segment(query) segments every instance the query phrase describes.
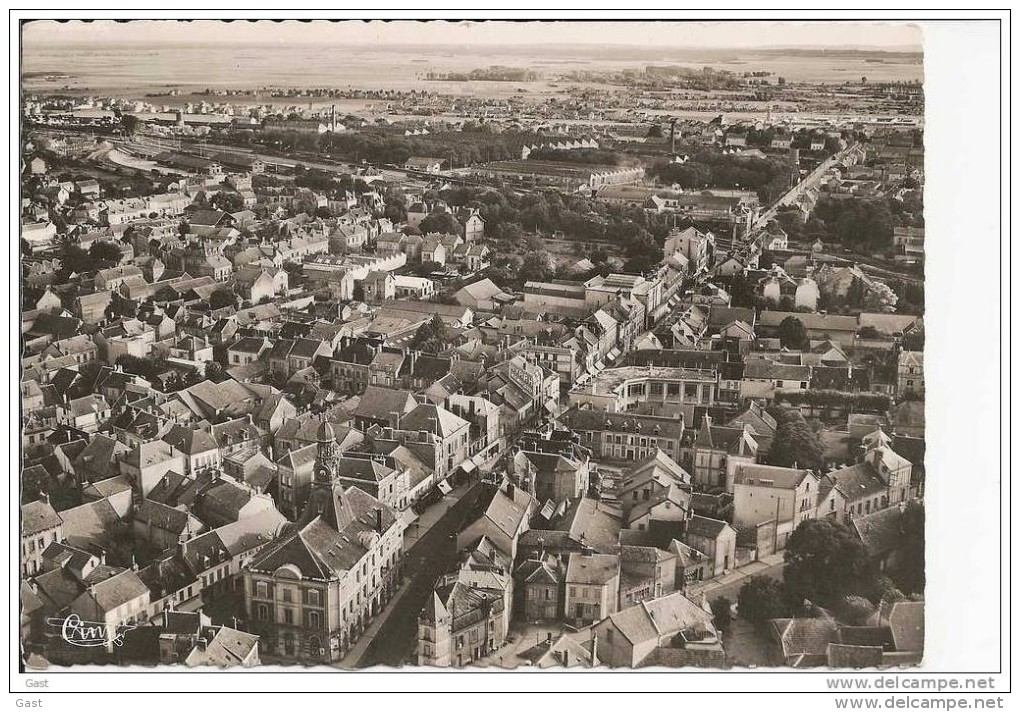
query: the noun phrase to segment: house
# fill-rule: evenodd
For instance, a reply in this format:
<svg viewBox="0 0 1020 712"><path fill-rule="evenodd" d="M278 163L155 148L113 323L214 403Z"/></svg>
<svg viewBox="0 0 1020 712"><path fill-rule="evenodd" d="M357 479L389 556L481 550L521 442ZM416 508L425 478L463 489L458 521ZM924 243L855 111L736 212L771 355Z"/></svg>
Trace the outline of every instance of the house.
<svg viewBox="0 0 1020 712"><path fill-rule="evenodd" d="M196 473L206 468L218 468L221 462L221 458L219 446L208 432L202 429L192 428L182 424L175 424L163 435L162 440L170 445L185 457L185 469L180 474Z"/></svg>
<svg viewBox="0 0 1020 712"><path fill-rule="evenodd" d="M570 453L529 451L523 448L513 456L512 470L524 487L536 497L539 502L551 501L555 504L579 498L589 490L589 465L587 456L577 460Z"/></svg>
<svg viewBox="0 0 1020 712"><path fill-rule="evenodd" d="M897 365L897 394L900 398L909 397L923 397L925 388L924 381L923 351L902 351L899 355Z"/></svg>
<svg viewBox="0 0 1020 712"><path fill-rule="evenodd" d="M400 427L400 418L415 409L418 405L413 394L409 391L370 385L365 389L360 398L357 405L351 413L355 426L365 432L372 425Z"/></svg>
<svg viewBox="0 0 1020 712"><path fill-rule="evenodd" d="M447 248L437 237L426 237L422 245L421 252L422 263L434 263L440 265L445 265L447 261Z"/></svg>
<svg viewBox="0 0 1020 712"><path fill-rule="evenodd" d="M703 233L692 226L685 229L673 229L667 236L664 243L663 252L664 258L669 258L678 252L688 261L690 272L695 273L707 269L715 247L715 236L710 232Z"/></svg>
<svg viewBox="0 0 1020 712"><path fill-rule="evenodd" d="M412 156L405 161L404 168L410 171L421 172L433 174L437 174L441 172L443 166L447 161L441 158L417 156Z"/></svg>
<svg viewBox="0 0 1020 712"><path fill-rule="evenodd" d="M70 610L83 621L102 623L106 629L106 650L110 653L114 651L115 641L119 639L120 626L130 625L147 620L149 611L150 591L134 570L126 570L92 584L70 604Z"/></svg>
<svg viewBox="0 0 1020 712"><path fill-rule="evenodd" d="M758 325L759 335L763 337L778 337L779 327L784 318L792 316L799 319L804 326L810 340L832 340L844 347L853 346L857 328L857 321L855 317L830 314L821 314L805 313L770 310L763 310L760 315Z"/></svg>
<svg viewBox="0 0 1020 712"><path fill-rule="evenodd" d="M91 394L57 405L57 419L60 424L90 434L96 433L103 424L110 419L112 411L109 404L104 396L97 394Z"/></svg>
<svg viewBox="0 0 1020 712"><path fill-rule="evenodd" d="M537 510L535 498L506 479L496 491L482 515L457 535L457 547L460 552L470 549L484 536L501 552L512 560L516 558L519 539L522 533L528 530L531 516Z"/></svg>
<svg viewBox="0 0 1020 712"><path fill-rule="evenodd" d="M621 473L617 496L621 504L625 518L639 525L638 518L653 519L650 508L655 507L665 513L675 505L682 504L681 512L672 512L667 516L674 521L682 520L681 513L689 510L689 494L692 480L691 475L664 452L658 451ZM639 515L633 514L633 510L639 507L643 508ZM672 507L665 507L667 501Z"/></svg>
<svg viewBox="0 0 1020 712"><path fill-rule="evenodd" d="M480 575L462 570L456 574L442 577L418 618L418 638L417 665L440 667L462 667L492 653L504 644L508 632L509 608L507 597L511 585L507 577L501 573L481 572Z"/></svg>
<svg viewBox="0 0 1020 712"><path fill-rule="evenodd" d="M889 492L887 486L870 463L864 462L832 470L822 475L819 485L819 494L818 517L831 517L842 523L848 523L854 517L880 510L889 506Z"/></svg>
<svg viewBox="0 0 1020 712"><path fill-rule="evenodd" d="M620 565L619 610L639 603L644 600L659 598L676 590L678 557L676 553L653 546L625 543L622 536L619 551Z"/></svg>
<svg viewBox="0 0 1020 712"><path fill-rule="evenodd" d="M610 554L591 554L571 553L568 561L564 582L565 591L564 606L564 617L580 625L591 624L615 613L618 607L620 588L620 559L618 555Z"/></svg>
<svg viewBox="0 0 1020 712"><path fill-rule="evenodd" d="M642 601L636 605L620 610L597 622L591 629L599 661L607 666L634 668L651 665L717 667L724 664L725 657L719 636L714 627L712 614L697 605L681 593L677 592L660 598Z"/></svg>
<svg viewBox="0 0 1020 712"><path fill-rule="evenodd" d="M121 473L127 477L136 491L143 497L147 497L156 484L170 471L181 474L187 471L187 457L163 439L136 444L120 462Z"/></svg>
<svg viewBox="0 0 1020 712"><path fill-rule="evenodd" d="M227 361L230 366L240 366L249 364L258 360L263 353L272 350L273 344L266 337L241 337L227 347Z"/></svg>
<svg viewBox="0 0 1020 712"><path fill-rule="evenodd" d="M737 469L734 480L734 503L733 526L738 530L759 525L765 522L776 522L775 546L778 550L784 547L787 537L802 521L816 517L818 501L819 477L809 470L754 464L740 464Z"/></svg>
<svg viewBox="0 0 1020 712"><path fill-rule="evenodd" d="M777 654L781 663L793 667L815 667L827 664L830 644L839 642L839 624L830 616L805 618L789 618L770 620L769 630L775 645Z"/></svg>
<svg viewBox="0 0 1020 712"><path fill-rule="evenodd" d="M725 574L736 565L736 554L737 532L731 525L724 521L693 514L687 522L683 537L683 543L707 557L705 575L710 578Z"/></svg>
<svg viewBox="0 0 1020 712"><path fill-rule="evenodd" d="M606 413L596 410L571 408L558 416L558 422L578 436L582 445L591 450L595 457L623 461L641 461L653 456L660 450L670 458L681 459L681 443L684 433L684 422L682 417L671 418L642 415L635 413Z"/></svg>
<svg viewBox="0 0 1020 712"><path fill-rule="evenodd" d="M513 575L517 589L517 599L521 601L521 606L525 620L531 622L559 620L563 597L563 572L559 560L553 556L541 558L537 555L525 559L515 570Z"/></svg>
<svg viewBox="0 0 1020 712"><path fill-rule="evenodd" d="M393 299L396 295L395 278L390 272L384 271L371 271L361 282L362 288L364 295L364 301L371 304L377 304L389 299Z"/></svg>
<svg viewBox="0 0 1020 712"><path fill-rule="evenodd" d="M512 296L505 293L489 279L486 278L465 286L455 292L453 296L457 303L470 308L474 311L495 312L504 304L513 300Z"/></svg>
<svg viewBox="0 0 1020 712"><path fill-rule="evenodd" d="M436 482L444 479L469 458L470 423L444 408L433 403L420 403L407 412L398 416L389 427L377 427L367 434L376 445L377 451L384 451L398 443L408 448L433 468Z"/></svg>
<svg viewBox="0 0 1020 712"><path fill-rule="evenodd" d="M248 668L260 666L260 662L258 645L259 637L255 635L224 626L216 628L205 629L203 637L184 660L184 664L189 667L208 666L223 668L238 666Z"/></svg>
<svg viewBox="0 0 1020 712"><path fill-rule="evenodd" d="M485 221L476 208L462 208L454 214L461 226L461 236L467 244L484 238L484 227Z"/></svg>
<svg viewBox="0 0 1020 712"><path fill-rule="evenodd" d="M43 560L43 553L51 543L64 541L62 517L50 506L48 498L21 504L21 572L24 577L32 576L41 571Z"/></svg>
<svg viewBox="0 0 1020 712"><path fill-rule="evenodd" d="M714 426L711 417L705 414L693 442L693 472L695 481L705 488L713 488L720 487L729 492L733 491L734 473L741 463L752 463L756 461L759 447L749 427Z"/></svg>

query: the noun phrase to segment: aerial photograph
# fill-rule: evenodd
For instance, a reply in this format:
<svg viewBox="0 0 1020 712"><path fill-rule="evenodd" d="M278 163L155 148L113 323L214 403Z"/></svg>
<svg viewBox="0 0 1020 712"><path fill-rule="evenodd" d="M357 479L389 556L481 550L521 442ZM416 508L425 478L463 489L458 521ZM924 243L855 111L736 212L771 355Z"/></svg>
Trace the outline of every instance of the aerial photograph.
<svg viewBox="0 0 1020 712"><path fill-rule="evenodd" d="M20 25L20 231L20 344L20 506L20 670L277 667L301 674L374 668L519 670L679 668L694 669L911 669L925 657L925 70L922 29L909 23L659 22L30 20Z"/></svg>

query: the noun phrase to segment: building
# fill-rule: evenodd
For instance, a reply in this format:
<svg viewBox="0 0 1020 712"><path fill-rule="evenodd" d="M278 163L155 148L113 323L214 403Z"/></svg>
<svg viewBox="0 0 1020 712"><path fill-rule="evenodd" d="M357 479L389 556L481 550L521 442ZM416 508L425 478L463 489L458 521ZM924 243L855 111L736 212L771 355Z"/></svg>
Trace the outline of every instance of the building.
<svg viewBox="0 0 1020 712"><path fill-rule="evenodd" d="M737 531L725 521L693 514L688 520L684 532L683 543L705 556L707 560L705 574L708 578L723 575L736 565Z"/></svg>
<svg viewBox="0 0 1020 712"><path fill-rule="evenodd" d="M897 378L897 394L900 398L909 397L923 397L925 388L924 377L923 352L917 351L902 351L898 357Z"/></svg>
<svg viewBox="0 0 1020 712"><path fill-rule="evenodd" d="M672 458L679 460L681 456L681 445L684 433L684 420L681 414L676 417L663 417L640 415L636 413L610 413L593 409L571 408L558 417L558 422L578 436L580 444L592 451L593 456L599 459L633 461L646 459L660 450Z"/></svg>
<svg viewBox="0 0 1020 712"><path fill-rule="evenodd" d="M615 613L618 607L620 586L620 559L618 555L608 554L591 554L571 553L566 568L565 582L564 617L580 625L591 624Z"/></svg>
<svg viewBox="0 0 1020 712"><path fill-rule="evenodd" d="M775 549L783 548L788 537L803 520L816 518L819 488L819 477L809 470L756 464L752 465L741 464L736 471L734 482L734 503L733 526L738 530L759 525L766 522L776 522Z"/></svg>
<svg viewBox="0 0 1020 712"><path fill-rule="evenodd" d="M506 576L491 573L486 576L468 576L466 581L460 573L443 577L418 618L418 639L417 664L423 666L448 667L463 667L493 652L504 644L507 633L507 588L510 584Z"/></svg>
<svg viewBox="0 0 1020 712"><path fill-rule="evenodd" d="M706 489L722 488L729 492L733 491L734 475L741 463L754 463L757 457L758 445L749 427L714 426L711 417L705 414L693 442L693 473L696 482Z"/></svg>
<svg viewBox="0 0 1020 712"><path fill-rule="evenodd" d="M682 412L685 422L694 422L694 407L710 407L716 402L718 387L717 373L712 370L657 366L625 366L608 369L596 374L586 383L572 387L568 393L570 406L587 407L612 413L636 412L645 415L674 416Z"/></svg>
<svg viewBox="0 0 1020 712"><path fill-rule="evenodd" d="M644 601L614 613L596 623L591 630L600 663L613 667L637 668L649 665L715 667L723 666L725 658L720 638L713 624L713 615L678 592L660 598Z"/></svg>
<svg viewBox="0 0 1020 712"><path fill-rule="evenodd" d="M21 571L23 577L30 577L41 571L43 559L43 553L51 543L63 541L63 521L50 504L47 498L43 500L37 500L21 505Z"/></svg>
<svg viewBox="0 0 1020 712"><path fill-rule="evenodd" d="M323 423L311 494L300 519L257 554L244 569L244 601L251 632L257 632L266 652L286 660L323 663L337 662L361 635L372 618L379 614L396 590L403 555L403 527L392 508L355 486L344 488L336 476L340 454Z"/></svg>
<svg viewBox="0 0 1020 712"><path fill-rule="evenodd" d="M532 160L510 160L481 164L472 169L473 175L483 178L501 180L511 183L524 183L542 186L556 186L568 192L595 191L604 186L611 185L638 183L644 176L644 169L639 167L587 165L563 162Z"/></svg>

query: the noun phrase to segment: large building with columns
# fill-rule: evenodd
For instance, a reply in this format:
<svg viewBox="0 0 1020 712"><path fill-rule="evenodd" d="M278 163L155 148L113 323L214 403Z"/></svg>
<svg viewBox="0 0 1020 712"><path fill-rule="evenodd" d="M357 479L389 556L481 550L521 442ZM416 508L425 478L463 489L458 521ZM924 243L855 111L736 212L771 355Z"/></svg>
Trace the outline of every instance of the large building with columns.
<svg viewBox="0 0 1020 712"><path fill-rule="evenodd" d="M682 414L685 422L695 422L694 407L710 407L716 402L718 391L718 376L714 370L656 366L628 366L602 370L585 383L572 388L568 394L571 407L588 407L613 413L619 413L632 411L647 415L670 416Z"/></svg>

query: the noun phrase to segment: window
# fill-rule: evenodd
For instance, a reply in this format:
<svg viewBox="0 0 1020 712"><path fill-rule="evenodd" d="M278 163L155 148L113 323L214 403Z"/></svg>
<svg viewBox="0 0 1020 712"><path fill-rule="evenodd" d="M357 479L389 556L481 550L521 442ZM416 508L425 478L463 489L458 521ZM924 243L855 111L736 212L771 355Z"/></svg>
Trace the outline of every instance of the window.
<svg viewBox="0 0 1020 712"><path fill-rule="evenodd" d="M317 590L308 590L308 603L311 605L320 605L320 592Z"/></svg>
<svg viewBox="0 0 1020 712"><path fill-rule="evenodd" d="M685 399L688 398L696 399L698 396L698 384L684 384L684 395Z"/></svg>
<svg viewBox="0 0 1020 712"><path fill-rule="evenodd" d="M307 615L308 621L307 625L311 628L316 628L320 627L320 620L321 620L319 612L315 611L310 611Z"/></svg>
<svg viewBox="0 0 1020 712"><path fill-rule="evenodd" d="M288 625L293 625L293 611L286 607L283 611L284 619L284 623Z"/></svg>

